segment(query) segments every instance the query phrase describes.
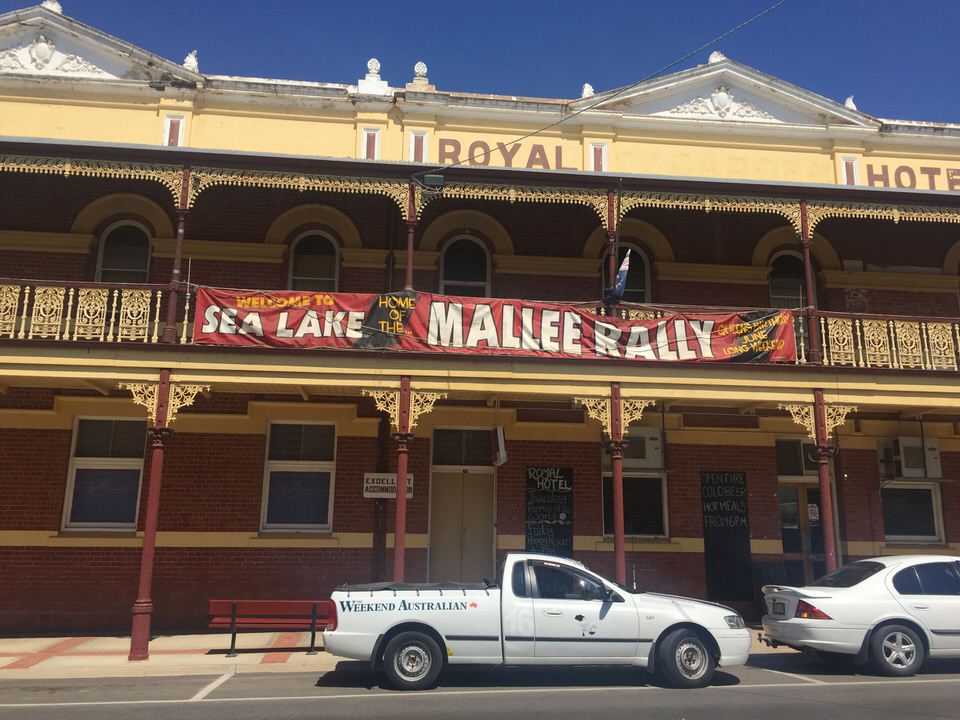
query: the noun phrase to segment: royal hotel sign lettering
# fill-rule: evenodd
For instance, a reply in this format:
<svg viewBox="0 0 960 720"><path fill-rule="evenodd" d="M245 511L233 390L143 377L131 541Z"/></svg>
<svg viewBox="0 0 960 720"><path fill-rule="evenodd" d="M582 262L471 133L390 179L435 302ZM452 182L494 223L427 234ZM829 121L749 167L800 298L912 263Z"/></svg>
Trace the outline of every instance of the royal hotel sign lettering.
<svg viewBox="0 0 960 720"><path fill-rule="evenodd" d="M578 165L565 165L564 146L557 144L553 145L536 142L515 142L509 143L493 142L477 139L469 142L451 138L440 138L438 142L438 163L443 164L455 164L464 163L480 166L497 166L509 168L519 168L555 170L572 170L579 169Z"/></svg>

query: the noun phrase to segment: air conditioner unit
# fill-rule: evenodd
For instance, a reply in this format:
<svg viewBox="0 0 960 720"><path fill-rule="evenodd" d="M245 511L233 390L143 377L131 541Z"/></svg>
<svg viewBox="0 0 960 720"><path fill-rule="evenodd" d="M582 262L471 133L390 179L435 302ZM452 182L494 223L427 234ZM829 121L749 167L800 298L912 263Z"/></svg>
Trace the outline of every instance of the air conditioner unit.
<svg viewBox="0 0 960 720"><path fill-rule="evenodd" d="M892 463L895 477L912 478L942 478L942 470L938 438L925 438L922 443L920 437L900 437L892 440L890 458Z"/></svg>
<svg viewBox="0 0 960 720"><path fill-rule="evenodd" d="M645 470L661 470L663 466L662 438L660 429L642 426L632 426L625 435L628 443L624 451L623 464L624 469Z"/></svg>

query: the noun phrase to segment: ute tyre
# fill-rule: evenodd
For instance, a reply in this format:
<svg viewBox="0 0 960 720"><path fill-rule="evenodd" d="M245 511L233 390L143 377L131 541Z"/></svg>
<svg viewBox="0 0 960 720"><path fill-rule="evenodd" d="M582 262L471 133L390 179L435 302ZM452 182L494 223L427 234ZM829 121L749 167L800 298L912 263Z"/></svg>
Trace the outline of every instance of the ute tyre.
<svg viewBox="0 0 960 720"><path fill-rule="evenodd" d="M877 672L883 675L901 677L915 674L923 664L925 657L925 650L922 640L912 628L901 625L887 625L874 631L870 643L872 665Z"/></svg>
<svg viewBox="0 0 960 720"><path fill-rule="evenodd" d="M657 671L664 684L674 688L703 688L711 682L715 668L714 657L708 645L698 633L686 628L679 628L666 636L657 645Z"/></svg>
<svg viewBox="0 0 960 720"><path fill-rule="evenodd" d="M441 650L437 642L427 634L413 631L400 633L389 641L384 652L383 665L389 685L395 689L407 691L428 689L435 684L443 667L443 658Z"/></svg>

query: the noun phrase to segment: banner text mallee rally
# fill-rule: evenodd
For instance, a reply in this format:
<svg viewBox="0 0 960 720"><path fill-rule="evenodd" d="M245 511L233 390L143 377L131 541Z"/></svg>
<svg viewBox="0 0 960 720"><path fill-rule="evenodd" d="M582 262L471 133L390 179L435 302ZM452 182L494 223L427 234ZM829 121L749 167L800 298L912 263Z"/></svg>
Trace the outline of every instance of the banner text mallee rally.
<svg viewBox="0 0 960 720"><path fill-rule="evenodd" d="M199 288L194 321L194 340L196 344L288 348L337 348L576 358L616 358L636 360L687 361L787 362L797 360L791 310L762 310L725 314L668 314L661 318L643 320L601 316L579 306L501 299L455 297L412 292L377 294L322 293L290 291L241 291Z"/></svg>

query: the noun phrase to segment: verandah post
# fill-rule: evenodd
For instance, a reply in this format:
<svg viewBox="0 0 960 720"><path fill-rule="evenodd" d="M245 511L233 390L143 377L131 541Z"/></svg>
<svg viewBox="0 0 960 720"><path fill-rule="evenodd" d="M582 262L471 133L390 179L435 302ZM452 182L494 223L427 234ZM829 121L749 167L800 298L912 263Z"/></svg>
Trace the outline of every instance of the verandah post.
<svg viewBox="0 0 960 720"><path fill-rule="evenodd" d="M395 436L397 443L397 482L395 506L395 523L393 579L399 582L404 581L405 565L407 480L409 442L412 436L409 431L410 407L410 376L402 376L400 386L398 416L398 430Z"/></svg>
<svg viewBox="0 0 960 720"><path fill-rule="evenodd" d="M626 584L625 567L625 536L624 513L623 478L623 456L624 446L622 420L622 408L619 383L611 383L610 415L611 423L611 435L608 444L608 451L611 456L613 501L615 573L617 582L622 585Z"/></svg>
<svg viewBox="0 0 960 720"><path fill-rule="evenodd" d="M176 327L176 319L179 303L179 294L181 275L182 252L185 233L185 222L188 209L189 195L190 167L184 167L182 171L182 177L180 193L177 211L177 230L174 249L174 255L168 292L168 302L165 323L161 338L163 343L175 343L177 338ZM186 316L182 322L187 323Z"/></svg>

